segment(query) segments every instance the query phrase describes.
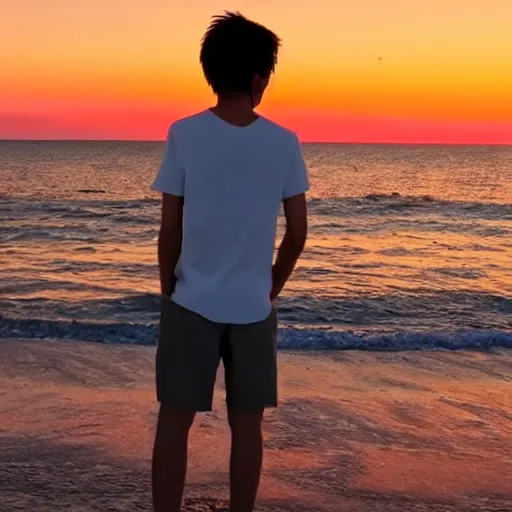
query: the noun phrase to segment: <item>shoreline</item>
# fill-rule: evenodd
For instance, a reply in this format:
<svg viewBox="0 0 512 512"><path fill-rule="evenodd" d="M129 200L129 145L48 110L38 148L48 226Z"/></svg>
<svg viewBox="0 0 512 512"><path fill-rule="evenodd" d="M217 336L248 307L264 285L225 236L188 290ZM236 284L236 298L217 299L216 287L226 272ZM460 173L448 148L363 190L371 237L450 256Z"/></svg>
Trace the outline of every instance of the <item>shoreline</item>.
<svg viewBox="0 0 512 512"><path fill-rule="evenodd" d="M512 350L494 349L488 351L352 352L279 352L280 380L280 407L267 412L264 425L267 448L258 511L464 512L512 510L512 434ZM41 511L150 510L149 464L156 409L153 384L154 347L55 341L2 340L0 364L0 485L4 510ZM191 436L189 477L186 492L186 511L224 510L227 495L229 435L222 398L223 384L219 373L213 412L198 415Z"/></svg>
<svg viewBox="0 0 512 512"><path fill-rule="evenodd" d="M347 329L299 328L286 324L278 329L278 349L283 350L305 351L326 350L392 352L443 350L455 351L464 350L512 349L512 329L474 329L447 331L443 330L395 331L390 330L359 332ZM26 319L3 317L0 313L0 339L12 339L40 341L85 342L111 345L156 346L158 335L158 322L137 323L122 321L105 323L93 321Z"/></svg>

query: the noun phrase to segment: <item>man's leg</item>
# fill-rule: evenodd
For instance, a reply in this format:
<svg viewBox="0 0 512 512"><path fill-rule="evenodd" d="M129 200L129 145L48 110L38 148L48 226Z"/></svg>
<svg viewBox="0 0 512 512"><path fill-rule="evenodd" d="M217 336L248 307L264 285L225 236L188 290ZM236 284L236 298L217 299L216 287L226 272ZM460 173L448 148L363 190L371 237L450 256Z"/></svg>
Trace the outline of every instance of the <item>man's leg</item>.
<svg viewBox="0 0 512 512"><path fill-rule="evenodd" d="M231 512L252 512L254 507L261 474L263 453L262 421L263 417L263 409L257 410L237 410L228 406L228 415L232 438L231 447L230 474Z"/></svg>
<svg viewBox="0 0 512 512"><path fill-rule="evenodd" d="M266 320L252 324L230 325L221 347L221 351L226 373L226 386L229 422L232 434L231 469L231 512L252 512L255 502L261 474L263 449L262 428L263 410L267 407L275 407L277 403L277 367L276 363L277 333L277 318L274 310Z"/></svg>
<svg viewBox="0 0 512 512"><path fill-rule="evenodd" d="M213 323L167 299L163 299L160 327L160 334L156 357L156 376L157 398L161 405L158 421L153 457L153 494L154 508L156 512L179 512L181 504L187 464L188 434L194 419L195 412L211 410L213 392L217 368L219 363L220 342L225 326Z"/></svg>
<svg viewBox="0 0 512 512"><path fill-rule="evenodd" d="M153 454L152 473L153 502L155 512L180 512L187 466L188 436L195 415L194 411L161 405L159 414Z"/></svg>

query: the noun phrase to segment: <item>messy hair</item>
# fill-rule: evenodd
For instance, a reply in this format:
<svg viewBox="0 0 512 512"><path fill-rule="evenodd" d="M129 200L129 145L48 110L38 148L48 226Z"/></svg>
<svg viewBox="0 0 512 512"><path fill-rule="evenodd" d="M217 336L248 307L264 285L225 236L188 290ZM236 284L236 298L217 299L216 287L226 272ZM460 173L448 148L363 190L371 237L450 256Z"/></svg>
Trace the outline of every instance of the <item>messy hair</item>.
<svg viewBox="0 0 512 512"><path fill-rule="evenodd" d="M200 60L206 80L217 95L228 95L232 93L250 93L254 76L258 75L267 79L274 72L277 62L278 51L280 44L280 38L267 28L246 18L240 13L227 12L223 15L214 16L202 40L200 56Z"/></svg>

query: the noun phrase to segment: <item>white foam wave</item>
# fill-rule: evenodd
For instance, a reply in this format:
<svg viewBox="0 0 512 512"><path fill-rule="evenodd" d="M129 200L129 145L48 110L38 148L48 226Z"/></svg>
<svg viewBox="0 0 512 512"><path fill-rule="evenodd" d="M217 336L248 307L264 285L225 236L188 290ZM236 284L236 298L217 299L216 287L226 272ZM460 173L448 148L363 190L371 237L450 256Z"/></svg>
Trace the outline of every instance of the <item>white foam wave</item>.
<svg viewBox="0 0 512 512"><path fill-rule="evenodd" d="M344 331L327 331L319 329L306 329L284 328L279 331L278 346L280 350L360 350L385 351L485 349L496 347L512 348L512 331L498 330L472 330L452 332L407 332L360 334ZM0 317L0 339L17 339L25 338L38 339L58 339L109 343L151 345L157 344L158 329L156 324L133 324L127 323L103 324L26 319L13 319Z"/></svg>

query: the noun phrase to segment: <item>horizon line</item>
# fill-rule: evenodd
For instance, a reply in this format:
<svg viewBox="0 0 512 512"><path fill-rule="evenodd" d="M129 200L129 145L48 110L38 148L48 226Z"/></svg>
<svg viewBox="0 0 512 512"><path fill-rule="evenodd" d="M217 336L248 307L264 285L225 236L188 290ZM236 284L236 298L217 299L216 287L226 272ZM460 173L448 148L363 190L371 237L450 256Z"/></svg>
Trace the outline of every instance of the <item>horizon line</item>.
<svg viewBox="0 0 512 512"><path fill-rule="evenodd" d="M465 146L512 146L512 142L453 142L431 141L340 141L305 140L300 143L307 144L322 144L345 145L426 145ZM45 139L29 138L0 138L0 142L93 142L118 143L122 142L129 143L165 143L166 139L96 139L74 138L49 138Z"/></svg>

